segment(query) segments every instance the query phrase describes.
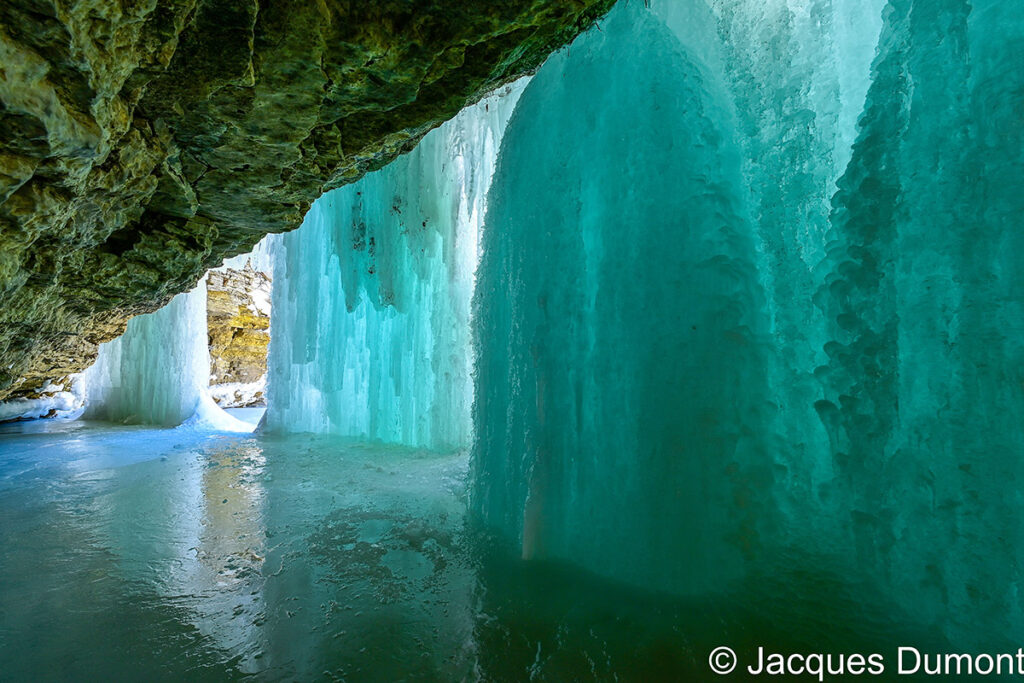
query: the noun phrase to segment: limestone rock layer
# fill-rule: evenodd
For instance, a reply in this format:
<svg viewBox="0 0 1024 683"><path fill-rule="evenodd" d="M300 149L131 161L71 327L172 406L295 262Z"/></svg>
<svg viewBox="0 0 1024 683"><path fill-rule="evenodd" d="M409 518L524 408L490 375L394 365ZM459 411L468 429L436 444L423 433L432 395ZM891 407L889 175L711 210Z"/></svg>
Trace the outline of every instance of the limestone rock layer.
<svg viewBox="0 0 1024 683"><path fill-rule="evenodd" d="M147 0L143 2L14 0L0 4L0 400L88 366L99 343L120 334L130 316L153 310L195 284L205 270L252 247L264 234L296 228L311 202L325 190L348 184L412 148L423 135L487 92L532 69L606 11L614 0L415 0L374 2L318 1Z"/></svg>
<svg viewBox="0 0 1024 683"><path fill-rule="evenodd" d="M252 382L266 372L266 356L269 339L270 313L269 309L270 279L267 275L248 266L242 270L227 269L211 271L207 281L207 314L211 355L211 379L220 382Z"/></svg>

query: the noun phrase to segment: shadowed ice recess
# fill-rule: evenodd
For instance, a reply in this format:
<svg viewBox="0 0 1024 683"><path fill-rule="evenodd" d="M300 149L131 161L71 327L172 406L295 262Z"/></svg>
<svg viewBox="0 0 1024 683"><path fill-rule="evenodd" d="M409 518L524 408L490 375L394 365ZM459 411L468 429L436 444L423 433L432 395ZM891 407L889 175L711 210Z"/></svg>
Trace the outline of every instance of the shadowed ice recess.
<svg viewBox="0 0 1024 683"><path fill-rule="evenodd" d="M259 428L222 411L211 400L202 287L131 323L83 379L86 417L0 426L0 671L18 678L75 678L87 671L107 678L345 680L709 680L708 653L727 644L748 664L759 646L782 652L883 653L890 676L900 644L931 652L1016 652L1024 637L1024 245L1018 224L1024 212L1024 3L989 0L621 0L609 15L532 75L469 107L391 165L321 197L295 232L267 238L259 257L274 264L266 413Z"/></svg>

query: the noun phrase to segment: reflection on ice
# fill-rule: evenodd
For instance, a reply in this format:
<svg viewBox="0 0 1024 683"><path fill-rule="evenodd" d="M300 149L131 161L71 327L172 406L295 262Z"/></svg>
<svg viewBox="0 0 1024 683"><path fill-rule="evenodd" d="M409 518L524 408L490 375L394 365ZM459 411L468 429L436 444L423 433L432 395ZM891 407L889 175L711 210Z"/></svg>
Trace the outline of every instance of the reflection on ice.
<svg viewBox="0 0 1024 683"><path fill-rule="evenodd" d="M40 662L55 662L51 676L72 678L88 669L116 677L140 675L207 677L263 672L303 678L331 671L390 671L389 678L417 669L438 677L471 668L473 572L465 553L463 484L467 458L307 439L259 440L191 431L55 422L46 430L8 426L0 439L0 543L15 550L0 559L0 571L15 579L0 586L0 607L5 616L4 670L17 676L34 677ZM104 614L103 633L95 629L96 613ZM140 654L123 658L122 647Z"/></svg>
<svg viewBox="0 0 1024 683"><path fill-rule="evenodd" d="M821 576L786 577L787 567L815 565L806 559L780 558L778 576L764 577L739 593L686 602L633 589L568 568L495 555L466 519L467 456L356 444L330 437L269 438L71 422L50 421L0 426L0 620L0 670L13 679L229 680L254 675L261 679L431 680L703 680L709 648L727 641L741 653L763 645L789 649L886 647L896 642L931 645L923 634L896 638L893 625L911 623L881 608L873 614L868 589Z"/></svg>

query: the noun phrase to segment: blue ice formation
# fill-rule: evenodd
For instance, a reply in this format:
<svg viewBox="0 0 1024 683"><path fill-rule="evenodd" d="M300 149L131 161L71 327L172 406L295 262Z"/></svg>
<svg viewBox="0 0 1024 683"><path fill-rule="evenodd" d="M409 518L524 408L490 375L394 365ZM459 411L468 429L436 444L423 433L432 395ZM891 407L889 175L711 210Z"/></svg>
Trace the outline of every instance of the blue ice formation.
<svg viewBox="0 0 1024 683"><path fill-rule="evenodd" d="M176 296L160 310L131 318L122 337L100 345L96 363L82 374L80 381L84 388L85 418L130 424L145 424L169 427L184 425L191 428L250 433L254 426L229 416L214 402L209 393L210 359L208 344L206 282L203 278L193 290Z"/></svg>
<svg viewBox="0 0 1024 683"><path fill-rule="evenodd" d="M890 1L852 157L832 201L831 229L816 301L826 317L826 360L816 370L824 395L815 405L828 432L836 473L828 504L843 521L859 563L877 568L878 577L907 609L980 645L982 637L971 632L979 621L1007 635L1024 633L1024 600L1019 589L1024 533L1020 491L1024 478L1024 233L1018 227L1024 212L1024 120L1023 5L992 0Z"/></svg>
<svg viewBox="0 0 1024 683"><path fill-rule="evenodd" d="M730 106L707 68L685 52L672 32L639 2L615 10L602 25L547 62L524 92L504 139L487 215L475 305L478 386L473 494L483 519L520 543L523 557L571 560L604 574L658 587L699 591L735 576L743 561L744 546L768 521L735 504L771 486L772 467L761 444L768 402L765 296L756 268L757 243L744 203L741 162Z"/></svg>
<svg viewBox="0 0 1024 683"><path fill-rule="evenodd" d="M476 512L523 556L572 562L607 576L677 593L726 590L740 579L815 568L876 585L898 608L966 644L979 619L1007 633L1024 633L1019 567L1024 563L1020 487L1024 481L1024 252L1022 241L1024 110L1024 5L993 0L813 0L623 1L600 25L544 64L522 96L503 141L483 233L475 303L477 374L472 492Z"/></svg>
<svg viewBox="0 0 1024 683"><path fill-rule="evenodd" d="M265 428L270 431L327 433L436 449L464 448L471 440L470 406L473 398L469 313L477 256L477 235L501 134L522 87L518 84L489 97L425 136L414 151L354 184L327 193L309 210L301 229L284 236L277 248L268 384L269 404Z"/></svg>
<svg viewBox="0 0 1024 683"><path fill-rule="evenodd" d="M83 374L86 390L86 417L91 419L170 426L180 425L196 413L209 381L209 360L206 319L206 288L204 279L194 290L179 295L157 312L132 318L121 337L101 345L97 362Z"/></svg>

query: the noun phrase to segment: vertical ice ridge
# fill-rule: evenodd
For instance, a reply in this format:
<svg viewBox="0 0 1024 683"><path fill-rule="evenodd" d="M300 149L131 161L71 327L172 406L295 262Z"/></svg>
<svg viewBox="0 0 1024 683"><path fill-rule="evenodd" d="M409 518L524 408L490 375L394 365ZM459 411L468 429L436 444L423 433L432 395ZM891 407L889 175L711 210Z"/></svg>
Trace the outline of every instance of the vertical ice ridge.
<svg viewBox="0 0 1024 683"><path fill-rule="evenodd" d="M714 96L713 74L639 3L622 3L601 25L545 65L524 92L504 140L488 208L475 306L477 377L472 493L474 509L527 557L573 561L603 574L657 588L688 592L705 590L737 576L748 553L774 521L769 513L755 517L731 502L771 487L772 467L756 436L765 430L765 317L752 228L745 216L739 151L730 125L729 102Z"/></svg>
<svg viewBox="0 0 1024 683"><path fill-rule="evenodd" d="M177 296L163 308L154 313L138 316L130 320L123 336L101 346L97 361L84 375L87 393L85 418L176 427L196 413L209 382L209 357L206 328L206 289L204 280L192 291Z"/></svg>
<svg viewBox="0 0 1024 683"><path fill-rule="evenodd" d="M811 372L824 361L825 319L810 296L821 284L820 268L830 227L831 197L847 165L870 76L870 67L876 50L884 0L775 0L759 3L742 0L654 1L652 8L691 53L704 60L734 120L735 141L742 153L744 209L755 228L758 251L758 271L768 295L767 310L777 350L771 362L771 385L781 410L774 427L791 445L785 459L787 499L779 504L796 512L802 500L834 475L824 432L811 406L820 396L820 386Z"/></svg>
<svg viewBox="0 0 1024 683"><path fill-rule="evenodd" d="M414 151L355 184L328 193L313 206L300 229L281 238L276 258L267 429L275 431L328 433L438 449L466 447L471 439L470 409L473 395L469 333L469 306L477 259L477 236L501 133L522 87L516 85L500 95L486 99L426 136Z"/></svg>
<svg viewBox="0 0 1024 683"><path fill-rule="evenodd" d="M842 491L836 515L847 516L858 558L874 567L899 602L923 618L943 621L943 630L961 640L973 638L971 625L979 619L1007 633L1020 633L1020 600L1015 571L1024 527L1010 511L1017 503L1024 449L1022 368L1020 231L1014 228L1024 203L1010 178L1021 178L1020 86L1024 73L1017 46L1024 28L1024 13L1005 4L959 0L891 0L887 9L882 45L850 167L833 202L832 245L824 265L828 275L817 299L829 323L828 361L818 371L826 395L817 407L829 428ZM1019 539L986 547L982 561L977 544L979 538Z"/></svg>

